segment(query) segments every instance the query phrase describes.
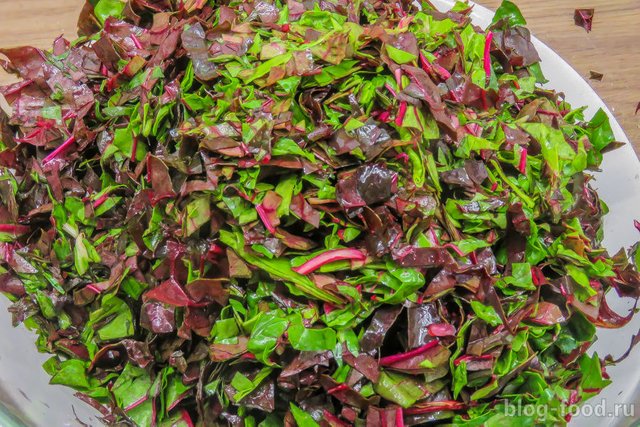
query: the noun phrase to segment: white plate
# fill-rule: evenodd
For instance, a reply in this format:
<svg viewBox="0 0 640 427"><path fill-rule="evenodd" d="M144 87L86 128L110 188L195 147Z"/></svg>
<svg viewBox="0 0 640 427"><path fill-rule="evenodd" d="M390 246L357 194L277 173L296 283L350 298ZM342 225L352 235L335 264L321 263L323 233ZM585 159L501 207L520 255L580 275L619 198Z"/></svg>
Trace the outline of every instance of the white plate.
<svg viewBox="0 0 640 427"><path fill-rule="evenodd" d="M627 143L624 147L607 154L602 165L603 172L596 174L599 194L611 209L604 222L605 232L604 245L613 254L621 247L629 247L640 238L633 226L634 217L640 218L640 164L622 129L604 103L582 77L551 49L534 37L534 43L541 57L543 71L549 80L548 87L564 92L567 100L575 107L587 104L587 116L593 115L600 107L608 113L617 140ZM78 426L72 407L80 420L92 426L100 425L95 416L92 408L73 397L73 392L67 387L48 385L49 377L40 366L50 356L37 353L34 344L34 335L26 331L24 327L10 328L10 317L6 310L9 304L5 298L0 298L0 327L3 343L0 347L0 399L12 413L18 414L26 425L35 427L56 426ZM640 347L621 363L608 369L613 383L589 402L596 412L604 411L605 416L578 417L573 419L572 426L589 427L610 427L628 425L631 419L605 415L614 413L616 404L634 405L640 393ZM591 348L603 357L608 354L621 355L627 348L632 335L640 329L640 314L624 328L616 330L598 330L598 341ZM493 12L477 4L471 14L475 24L485 27L491 22ZM620 313L626 313L630 307L629 303L613 297L611 292L610 301L612 308ZM450 8L454 2L450 0L432 0L441 11ZM11 421L4 419L0 408L0 426L7 427L11 426ZM640 404L636 409L635 417L640 417Z"/></svg>

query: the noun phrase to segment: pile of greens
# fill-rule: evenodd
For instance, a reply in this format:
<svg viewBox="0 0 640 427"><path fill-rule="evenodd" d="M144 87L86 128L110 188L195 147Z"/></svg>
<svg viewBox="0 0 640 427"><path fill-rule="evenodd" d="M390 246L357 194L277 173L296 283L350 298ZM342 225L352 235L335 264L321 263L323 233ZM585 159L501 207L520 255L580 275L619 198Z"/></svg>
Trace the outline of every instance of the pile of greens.
<svg viewBox="0 0 640 427"><path fill-rule="evenodd" d="M565 409L596 394L608 384L604 360L587 352L598 327L618 328L634 314L618 315L607 306L606 291L639 298L638 252L629 259L623 250L611 258L602 247L602 217L607 209L589 183L606 150L618 146L603 110L587 121L582 108L572 109L560 94L540 87L544 79L524 19L513 3L505 1L486 32L470 23L470 6L461 2L444 14L427 2L364 0L218 2L202 0L101 0L87 2L79 22L81 37L73 43L58 37L50 52L28 47L1 50L6 68L23 79L0 90L14 110L0 119L0 290L11 297L13 320L38 332L37 348L54 355L44 365L53 383L74 387L80 398L102 411L105 422L147 426L405 426L430 422L460 425L556 425L566 423ZM547 418L504 416L506 405L546 405Z"/></svg>

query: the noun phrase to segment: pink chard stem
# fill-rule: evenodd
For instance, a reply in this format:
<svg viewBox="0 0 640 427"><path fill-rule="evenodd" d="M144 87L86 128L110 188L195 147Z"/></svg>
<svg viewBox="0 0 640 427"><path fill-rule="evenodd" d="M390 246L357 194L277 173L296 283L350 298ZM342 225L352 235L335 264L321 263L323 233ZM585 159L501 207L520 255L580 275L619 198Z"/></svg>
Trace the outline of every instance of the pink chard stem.
<svg viewBox="0 0 640 427"><path fill-rule="evenodd" d="M300 274L306 275L318 269L328 263L343 260L353 260L362 261L366 260L366 255L362 252L356 249L334 249L323 253L311 259L300 266L292 269Z"/></svg>

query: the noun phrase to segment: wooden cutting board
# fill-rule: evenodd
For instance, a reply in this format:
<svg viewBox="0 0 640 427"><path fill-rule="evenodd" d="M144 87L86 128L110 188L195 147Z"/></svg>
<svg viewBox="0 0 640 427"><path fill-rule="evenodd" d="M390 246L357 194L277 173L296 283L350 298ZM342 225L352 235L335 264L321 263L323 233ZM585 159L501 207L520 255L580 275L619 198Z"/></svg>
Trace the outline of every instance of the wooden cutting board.
<svg viewBox="0 0 640 427"><path fill-rule="evenodd" d="M636 44L640 35L640 0L515 0L522 10L533 33L552 48L573 66L587 80L591 69L604 74L603 81L589 80L591 85L612 110L634 145L636 152L640 154L640 116L635 116L635 110L640 100L640 51ZM31 45L47 49L55 37L62 34L69 38L75 37L76 19L83 4L83 0L0 0L0 47ZM587 34L583 29L574 25L573 18L574 8L595 8L593 31ZM500 5L500 0L480 0L477 2L493 9ZM12 77L2 73L0 77L0 85L11 81Z"/></svg>

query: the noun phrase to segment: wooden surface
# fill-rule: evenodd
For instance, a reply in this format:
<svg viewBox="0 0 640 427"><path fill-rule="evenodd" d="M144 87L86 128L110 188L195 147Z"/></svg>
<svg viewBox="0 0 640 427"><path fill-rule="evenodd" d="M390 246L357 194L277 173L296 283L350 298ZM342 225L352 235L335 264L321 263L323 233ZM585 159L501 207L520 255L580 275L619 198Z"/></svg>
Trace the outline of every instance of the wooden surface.
<svg viewBox="0 0 640 427"><path fill-rule="evenodd" d="M601 82L589 80L591 85L612 110L636 148L636 152L640 153L640 115L635 116L634 111L640 99L640 50L637 46L640 34L640 0L515 0L522 10L533 33L552 48L573 66L583 76L588 79L590 69L605 74ZM6 47L29 44L44 48L50 47L52 39L61 34L73 39L75 34L76 19L83 2L82 0L0 0L0 46ZM574 25L573 19L574 9L595 7L595 18L592 32L587 34L583 29ZM494 9L500 4L500 0L476 0L481 4ZM0 84L10 81L11 77L1 73Z"/></svg>

